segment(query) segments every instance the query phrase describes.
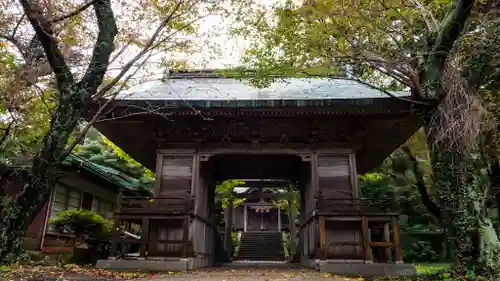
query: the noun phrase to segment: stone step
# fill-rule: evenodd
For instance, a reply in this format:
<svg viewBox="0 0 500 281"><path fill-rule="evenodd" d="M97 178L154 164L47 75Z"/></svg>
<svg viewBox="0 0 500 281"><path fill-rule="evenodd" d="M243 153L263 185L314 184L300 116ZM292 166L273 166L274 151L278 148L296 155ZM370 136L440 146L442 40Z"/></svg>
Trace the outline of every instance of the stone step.
<svg viewBox="0 0 500 281"><path fill-rule="evenodd" d="M238 255L235 259L242 260L267 261L284 261L284 251L282 238L281 233L277 232L244 232L241 237L238 251Z"/></svg>

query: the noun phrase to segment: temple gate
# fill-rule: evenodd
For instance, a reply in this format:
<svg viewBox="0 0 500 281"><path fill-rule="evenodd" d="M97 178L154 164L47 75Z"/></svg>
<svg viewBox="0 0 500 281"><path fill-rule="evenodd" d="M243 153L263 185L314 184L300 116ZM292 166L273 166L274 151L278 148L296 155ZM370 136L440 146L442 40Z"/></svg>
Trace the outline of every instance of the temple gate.
<svg viewBox="0 0 500 281"><path fill-rule="evenodd" d="M249 87L238 81L221 77L211 73L189 73L171 77L169 87L139 91L115 101L110 121L96 124L98 129L138 161L156 171L154 194L151 198L118 197L115 223L117 227L133 223L142 225L138 259L153 267L157 266L156 261L170 262L170 266L188 269L213 265L216 260L220 235L215 219L214 195L217 182L228 179L283 179L297 184L301 199L299 224L295 226L295 219L286 229L298 233L297 251L302 265L323 269L326 264L344 263L403 262L399 241L398 214L390 200L375 200L363 198L358 189L357 175L373 168L416 131L423 124L417 109L405 102L385 97L381 93L352 82L315 79L292 79L292 83L273 86L266 92ZM129 261L134 257L128 254L125 245L139 241L120 237L118 230L112 248L113 266L121 267L134 266ZM249 204L244 207L244 231L249 232L248 217ZM225 100L218 97L220 93L240 94L240 98ZM373 252L379 248L383 249L383 260L374 260ZM146 107L156 108L148 114L136 114ZM187 88L195 92L203 88L207 97L188 92ZM162 93L173 92L182 98L173 99ZM336 92L345 94L342 98L334 98ZM251 226L253 232L264 231L258 227ZM277 223L276 232L283 230ZM310 94L298 94L299 89ZM380 141L376 138L391 136ZM215 92L208 92L215 87Z"/></svg>

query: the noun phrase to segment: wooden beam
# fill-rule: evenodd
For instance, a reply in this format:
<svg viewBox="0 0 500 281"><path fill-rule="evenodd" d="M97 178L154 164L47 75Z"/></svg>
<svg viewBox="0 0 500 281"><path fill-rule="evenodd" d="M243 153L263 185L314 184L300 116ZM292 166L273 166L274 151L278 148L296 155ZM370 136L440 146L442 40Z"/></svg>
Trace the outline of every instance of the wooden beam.
<svg viewBox="0 0 500 281"><path fill-rule="evenodd" d="M320 252L320 259L324 260L325 259L326 259L327 246L326 237L325 220L323 216L319 216L319 232Z"/></svg>
<svg viewBox="0 0 500 281"><path fill-rule="evenodd" d="M370 247L380 247L389 248L393 247L393 243L391 242L386 242L382 241L384 242L371 242L369 243Z"/></svg>
<svg viewBox="0 0 500 281"><path fill-rule="evenodd" d="M190 216L185 216L183 230L183 254L182 254L185 259L188 255L189 237L189 230L190 220Z"/></svg>
<svg viewBox="0 0 500 281"><path fill-rule="evenodd" d="M364 253L365 263L369 263L373 262L373 258L371 249L370 244L370 240L369 227L367 218L363 216L361 220L362 224L362 228L363 244Z"/></svg>
<svg viewBox="0 0 500 281"><path fill-rule="evenodd" d="M350 178L351 186L353 193L353 199L357 199L360 198L360 191L358 186L357 171L356 164L356 160L354 152L353 152L349 154L349 166Z"/></svg>
<svg viewBox="0 0 500 281"><path fill-rule="evenodd" d="M116 257L117 248L118 242L119 236L120 238L120 233L121 219L119 215L117 214L120 212L121 208L121 204L123 196L123 192L119 192L117 196L115 208L114 222L113 235L111 247L110 252L110 257Z"/></svg>
<svg viewBox="0 0 500 281"><path fill-rule="evenodd" d="M328 245L331 246L363 246L363 243L362 243L355 241L338 241L334 242L329 242Z"/></svg>
<svg viewBox="0 0 500 281"><path fill-rule="evenodd" d="M162 178L163 163L164 155L159 153L158 152L156 160L155 179L153 190L153 195L160 195Z"/></svg>
<svg viewBox="0 0 500 281"><path fill-rule="evenodd" d="M140 257L145 259L149 241L149 236L150 228L149 224L150 220L146 217L143 218L142 229L141 237L140 252Z"/></svg>
<svg viewBox="0 0 500 281"><path fill-rule="evenodd" d="M391 246L394 247L394 245L391 241L390 236L390 230L389 223L384 223L383 228L383 234L382 232L383 237L383 241L388 242L389 242L393 245ZM384 251L384 258L387 262L392 261L392 252L390 248L385 248Z"/></svg>
<svg viewBox="0 0 500 281"><path fill-rule="evenodd" d="M403 263L403 256L401 247L400 242L400 233L399 224L395 215L392 220L393 228L393 241L395 249L396 255L395 259L396 258L395 262L398 263Z"/></svg>

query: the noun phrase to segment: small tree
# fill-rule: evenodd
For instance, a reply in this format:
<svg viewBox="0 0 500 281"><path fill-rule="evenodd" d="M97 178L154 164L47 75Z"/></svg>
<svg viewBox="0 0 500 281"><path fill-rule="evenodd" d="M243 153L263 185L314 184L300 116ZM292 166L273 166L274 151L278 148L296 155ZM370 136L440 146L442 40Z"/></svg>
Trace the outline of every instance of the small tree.
<svg viewBox="0 0 500 281"><path fill-rule="evenodd" d="M216 186L216 199L220 202L222 206L226 211L224 212L225 218L224 249L227 251L228 255L231 253L232 243L232 217L233 207L242 204L246 199L239 197L237 193L234 192L234 187L243 185L246 183L240 180L234 179L223 181L223 182Z"/></svg>
<svg viewBox="0 0 500 281"><path fill-rule="evenodd" d="M234 192L234 187L240 186L245 184L245 182L240 180L234 179L224 181L216 186L216 194L217 198L221 203L225 210L231 203L233 206L239 206L244 202L246 198L241 198L238 194Z"/></svg>
<svg viewBox="0 0 500 281"><path fill-rule="evenodd" d="M57 213L55 218L49 220L49 222L59 233L66 233L74 235L72 246L75 248L83 244L87 245L90 250L105 250L111 237L112 223L106 220L98 214L88 210L68 210L66 211Z"/></svg>

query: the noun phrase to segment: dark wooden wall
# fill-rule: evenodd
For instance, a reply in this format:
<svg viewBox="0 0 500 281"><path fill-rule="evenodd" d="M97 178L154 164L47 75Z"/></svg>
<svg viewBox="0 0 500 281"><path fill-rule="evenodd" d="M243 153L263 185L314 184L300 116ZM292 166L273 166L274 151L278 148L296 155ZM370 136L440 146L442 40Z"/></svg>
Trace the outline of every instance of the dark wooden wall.
<svg viewBox="0 0 500 281"><path fill-rule="evenodd" d="M151 224L151 235L161 240L183 240L185 236L185 224L187 220L188 225L189 255L194 257L211 258L213 250L213 243L215 235L214 228L211 219L211 211L210 204L213 200L210 190L211 181L203 175L200 166L200 157L196 150L163 150L158 152L156 175L157 179L154 192L156 197L172 197L189 202L191 209L185 211L181 219L174 217L164 220L155 220L155 223ZM159 244L155 247L158 253L164 253L168 256L178 256L183 254L183 245L179 244ZM205 259L204 263L209 259Z"/></svg>
<svg viewBox="0 0 500 281"><path fill-rule="evenodd" d="M332 199L347 199L338 202L345 204L353 204L352 199L359 198L356 180L356 172L353 154L318 154L317 171L319 190L321 195L325 200ZM362 243L361 227L359 223L355 223L346 221L328 221L325 223L326 241L343 243L356 242ZM352 259L363 258L363 250L361 246L345 245L327 245L327 257L331 258Z"/></svg>
<svg viewBox="0 0 500 281"><path fill-rule="evenodd" d="M155 197L172 197L183 198L186 200L191 200L191 193L193 186L193 181L195 173L194 161L196 156L193 151L168 151L163 153L159 153L157 157L156 178L154 190ZM150 239L167 240L182 240L184 235L184 220L176 218L167 218L155 220L150 224L151 230ZM150 245L150 253L158 253L158 255L177 256L182 255L183 249L183 245L179 244L171 244L159 243L155 245Z"/></svg>

